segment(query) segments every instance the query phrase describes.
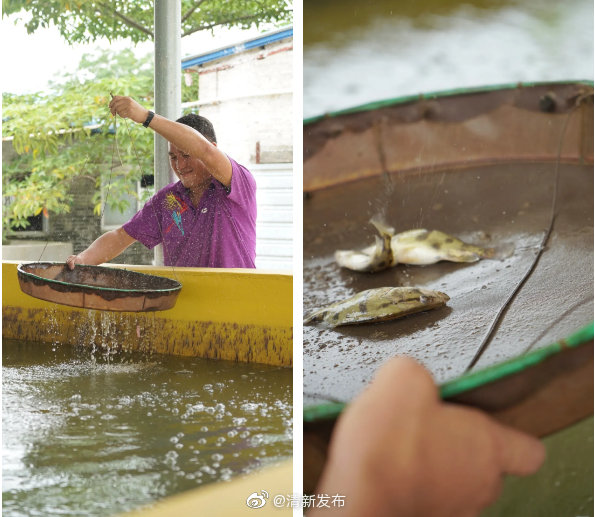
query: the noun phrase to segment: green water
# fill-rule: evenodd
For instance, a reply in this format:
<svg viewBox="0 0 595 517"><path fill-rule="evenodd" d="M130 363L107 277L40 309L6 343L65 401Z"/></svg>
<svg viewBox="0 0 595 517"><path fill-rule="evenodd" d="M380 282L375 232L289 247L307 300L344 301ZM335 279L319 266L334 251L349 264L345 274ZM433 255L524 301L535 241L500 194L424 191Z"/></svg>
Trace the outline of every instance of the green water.
<svg viewBox="0 0 595 517"><path fill-rule="evenodd" d="M593 464L594 453L593 432L593 416L579 423L544 439L547 453L545 464L535 475L524 478L509 477L505 479L501 496L494 505L482 513L482 517L592 517L594 513L593 488L594 481Z"/></svg>
<svg viewBox="0 0 595 517"><path fill-rule="evenodd" d="M355 0L304 0L303 100L305 118L377 100L450 89L507 83L582 79L593 79L593 0L570 0L563 2L548 0L414 0L362 2Z"/></svg>
<svg viewBox="0 0 595 517"><path fill-rule="evenodd" d="M8 517L25 516L107 516L144 505L167 496L208 483L223 481L279 460L290 458L292 453L292 370L288 369L228 362L160 356L117 355L108 357L83 349L4 340L2 377L3 427L3 515Z"/></svg>

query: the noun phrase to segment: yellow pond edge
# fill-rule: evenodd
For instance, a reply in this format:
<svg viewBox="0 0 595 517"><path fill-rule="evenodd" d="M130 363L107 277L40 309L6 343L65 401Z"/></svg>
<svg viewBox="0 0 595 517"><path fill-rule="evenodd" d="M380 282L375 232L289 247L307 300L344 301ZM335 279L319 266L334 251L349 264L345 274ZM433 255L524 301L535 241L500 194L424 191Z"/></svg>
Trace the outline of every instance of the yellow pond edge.
<svg viewBox="0 0 595 517"><path fill-rule="evenodd" d="M260 516L285 515L292 513L291 505L292 485L292 462L288 460L280 464L268 467L244 477L234 479L229 482L215 483L164 499L147 508L143 508L128 513L120 517L160 517L183 516L229 516L256 515ZM247 506L250 502L254 506Z"/></svg>
<svg viewBox="0 0 595 517"><path fill-rule="evenodd" d="M173 278L183 285L174 308L165 311L153 312L115 312L84 309L61 305L34 298L21 291L17 275L17 261L2 261L2 334L4 339L17 339L51 344L60 343L166 354L259 363L288 367L292 366L293 316L293 277L291 273L258 270L236 269L177 268L150 266L109 265L143 273Z"/></svg>

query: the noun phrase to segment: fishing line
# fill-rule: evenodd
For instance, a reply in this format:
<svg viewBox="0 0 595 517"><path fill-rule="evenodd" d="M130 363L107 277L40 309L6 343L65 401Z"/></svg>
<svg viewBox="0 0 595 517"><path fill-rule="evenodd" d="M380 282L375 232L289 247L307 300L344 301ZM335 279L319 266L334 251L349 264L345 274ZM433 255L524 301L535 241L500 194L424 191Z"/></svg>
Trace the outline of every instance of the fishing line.
<svg viewBox="0 0 595 517"><path fill-rule="evenodd" d="M135 143L129 126L126 120L127 119L123 119L129 137L132 145L131 146L134 154L137 161L138 166L142 176L145 176L144 170L142 166L142 162ZM160 232L162 244L165 250L165 240L161 223L160 222L155 208L154 203L151 203L151 207ZM171 269L175 280L178 280L175 270L174 264L179 257L179 253L175 260L172 259ZM158 193L155 191L154 196Z"/></svg>
<svg viewBox="0 0 595 517"><path fill-rule="evenodd" d="M336 404L346 405L347 403L334 397L328 395L324 395L316 392L311 392L303 390L303 396L312 398L316 399L320 399L321 398L328 401L329 402Z"/></svg>
<svg viewBox="0 0 595 517"><path fill-rule="evenodd" d="M114 153L114 146L112 146L112 154L110 168L110 174L109 178L108 185L105 202L101 212L100 217L103 218L104 213L107 202L107 197L108 197L111 184L111 176L113 168ZM47 239L38 259L37 262L41 262L42 257L45 252L50 241L50 237L49 234ZM89 160L89 155L84 160L81 170L82 172L86 171ZM114 143L120 158L120 162L122 165L122 160L119 151L117 147L117 142L115 138ZM114 120L114 133L115 135L117 130L116 125L116 120ZM110 95L113 96L110 91Z"/></svg>
<svg viewBox="0 0 595 517"><path fill-rule="evenodd" d="M491 342L500 324L503 317L509 308L511 303L534 271L544 251L552 233L556 217L559 181L559 175L561 152L565 134L571 117L584 99L580 96L576 102L575 107L570 111L565 119L561 132L557 152L557 158L554 171L554 185L550 213L550 221L535 257L528 269L498 311L489 328L483 340L471 361L465 371L471 370L479 360Z"/></svg>
<svg viewBox="0 0 595 517"><path fill-rule="evenodd" d="M120 166L123 166L123 161L119 149L117 139L117 113L114 117L114 142L112 146L112 154L110 166L110 173L108 179L108 184L106 192L105 197L100 215L102 221L107 206L107 202L111 188L112 175L114 168L114 158L116 151L120 162ZM111 91L110 94L111 98L113 98L113 94Z"/></svg>
<svg viewBox="0 0 595 517"><path fill-rule="evenodd" d="M575 303L567 309L557 318L544 330L537 336L523 352L521 355L527 354L549 331L573 312L579 307L589 301L593 299L592 295L589 295Z"/></svg>

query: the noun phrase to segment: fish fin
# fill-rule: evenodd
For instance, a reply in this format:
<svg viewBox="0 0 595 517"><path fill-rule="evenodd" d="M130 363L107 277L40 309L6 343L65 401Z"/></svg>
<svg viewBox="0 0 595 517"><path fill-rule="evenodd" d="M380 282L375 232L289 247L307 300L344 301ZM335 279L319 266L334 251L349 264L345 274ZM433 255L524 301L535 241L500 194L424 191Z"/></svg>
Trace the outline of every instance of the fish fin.
<svg viewBox="0 0 595 517"><path fill-rule="evenodd" d="M481 250L480 257L482 258L491 259L489 258L494 258L496 252L495 248L482 248Z"/></svg>
<svg viewBox="0 0 595 517"><path fill-rule="evenodd" d="M452 249L448 250L444 250L443 260L448 260L454 262L474 262L478 261L482 258L480 254L477 253L477 250L467 250Z"/></svg>
<svg viewBox="0 0 595 517"><path fill-rule="evenodd" d="M395 235L395 229L383 221L377 216L373 216L368 222L373 225L380 235L383 236L387 234L391 236Z"/></svg>
<svg viewBox="0 0 595 517"><path fill-rule="evenodd" d="M335 260L339 266L356 271L364 271L370 266L371 260L371 255L359 251L351 250L337 250L335 253Z"/></svg>
<svg viewBox="0 0 595 517"><path fill-rule="evenodd" d="M314 322L320 320L316 319L321 315L321 311L320 309L311 312L304 317L303 322L305 324Z"/></svg>

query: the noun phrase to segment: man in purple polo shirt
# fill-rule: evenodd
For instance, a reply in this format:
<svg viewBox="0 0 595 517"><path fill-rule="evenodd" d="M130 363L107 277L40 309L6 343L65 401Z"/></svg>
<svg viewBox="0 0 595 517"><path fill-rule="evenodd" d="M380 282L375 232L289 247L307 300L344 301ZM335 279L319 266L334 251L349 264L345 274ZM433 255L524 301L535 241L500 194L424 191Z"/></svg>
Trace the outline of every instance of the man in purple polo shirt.
<svg viewBox="0 0 595 517"><path fill-rule="evenodd" d="M72 269L75 264L100 264L116 257L137 240L150 249L159 243L163 244L165 265L197 267L253 268L255 256L256 184L250 172L218 149L213 125L205 118L191 113L173 122L146 109L129 97L114 96L110 104L112 114L127 118L150 128L168 140L171 165L179 181L165 187L155 194L132 219L119 228L103 234L84 251L67 259L68 266Z"/></svg>

